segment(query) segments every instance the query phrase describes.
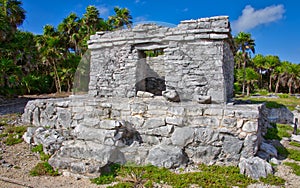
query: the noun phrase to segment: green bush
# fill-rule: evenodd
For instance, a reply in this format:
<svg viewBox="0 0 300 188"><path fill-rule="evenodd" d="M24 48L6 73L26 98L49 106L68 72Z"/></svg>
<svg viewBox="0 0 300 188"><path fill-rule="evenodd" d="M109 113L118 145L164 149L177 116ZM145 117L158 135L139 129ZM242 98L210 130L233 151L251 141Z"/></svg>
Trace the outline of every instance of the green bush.
<svg viewBox="0 0 300 188"><path fill-rule="evenodd" d="M52 166L47 162L42 162L38 163L31 171L30 169L30 175L33 176L42 176L46 175L53 176L58 176L59 174L57 170L54 170Z"/></svg>
<svg viewBox="0 0 300 188"><path fill-rule="evenodd" d="M43 161L48 161L51 156L50 154L45 154L43 150L43 146L44 145L40 144L36 146L31 149L32 152L39 153L40 155L40 159Z"/></svg>

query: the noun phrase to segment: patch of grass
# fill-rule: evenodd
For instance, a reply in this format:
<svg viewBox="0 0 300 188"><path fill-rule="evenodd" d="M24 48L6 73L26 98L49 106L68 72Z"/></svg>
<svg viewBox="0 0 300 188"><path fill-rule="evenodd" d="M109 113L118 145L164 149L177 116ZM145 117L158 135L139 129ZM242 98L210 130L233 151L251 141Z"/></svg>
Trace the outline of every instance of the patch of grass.
<svg viewBox="0 0 300 188"><path fill-rule="evenodd" d="M26 132L27 128L26 126L17 126L9 124L6 123L10 120L6 119L1 119L0 123L4 128L4 129L1 135L0 133L0 138L3 139L3 143L4 143L9 146L17 144L22 142L23 141L22 137L25 132Z"/></svg>
<svg viewBox="0 0 300 188"><path fill-rule="evenodd" d="M44 145L40 144L36 146L31 149L32 152L39 153L40 155L40 159L43 161L48 161L51 156L52 155L46 154L45 154L43 150L43 146Z"/></svg>
<svg viewBox="0 0 300 188"><path fill-rule="evenodd" d="M3 134L0 135L4 140L3 142L7 145L14 145L22 142L23 141L22 136L26 131L27 127L25 126L19 126L9 125L7 123L4 129Z"/></svg>
<svg viewBox="0 0 300 188"><path fill-rule="evenodd" d="M259 90L255 93L260 95L263 96L267 96L269 93L269 91L265 89L260 89L262 90Z"/></svg>
<svg viewBox="0 0 300 188"><path fill-rule="evenodd" d="M195 172L176 174L165 168L160 168L149 165L150 166L135 166L137 165L122 166L116 170L113 174L110 174L110 177L115 177L114 180L118 180L120 183L111 187L153 187L154 182L161 184L166 184L173 187L177 188L194 186L195 185L201 187L231 187L236 186L241 187L245 187L253 183L256 183L257 181L240 174L238 167L228 166L209 166L202 164L199 167L200 172ZM273 185L283 185L284 180L274 176L269 176L261 180L262 182ZM102 184L112 183L113 180L108 181L104 181L107 177L104 173L104 178L100 180L101 176L97 179L92 180L93 183L99 184L104 183Z"/></svg>
<svg viewBox="0 0 300 188"><path fill-rule="evenodd" d="M54 170L52 166L47 162L42 162L38 163L31 171L30 169L30 175L33 176L42 176L46 175L51 176L58 176L59 174L57 170Z"/></svg>
<svg viewBox="0 0 300 188"><path fill-rule="evenodd" d="M277 96L282 99L284 98L285 99L289 98L291 96L288 94L278 94Z"/></svg>
<svg viewBox="0 0 300 188"><path fill-rule="evenodd" d="M102 173L100 177L92 179L91 178L91 182L99 185L104 184L109 184L115 181L115 177L117 176L117 170L118 172L121 166L118 164L112 164L110 167L109 172L103 173Z"/></svg>
<svg viewBox="0 0 300 188"><path fill-rule="evenodd" d="M277 150L278 154L284 158L287 158L288 157L290 153L289 153L288 149L284 148L286 147L280 146L275 146L275 147Z"/></svg>
<svg viewBox="0 0 300 188"><path fill-rule="evenodd" d="M293 130L293 127L289 126L291 125L279 124L274 124L274 123L270 125L274 126L272 128L268 128L266 135L263 137L266 139L270 139L270 140L274 139L277 140L281 140L283 136L284 137L289 137L287 138L291 137L291 134Z"/></svg>
<svg viewBox="0 0 300 188"><path fill-rule="evenodd" d="M272 175L269 174L266 178L260 178L260 181L266 184L279 186L283 186L285 184L285 180L279 177Z"/></svg>
<svg viewBox="0 0 300 188"><path fill-rule="evenodd" d="M298 176L300 176L300 165L296 164L298 163L292 162L284 162L284 165L289 166L291 167L294 173Z"/></svg>
<svg viewBox="0 0 300 188"><path fill-rule="evenodd" d="M291 149L287 149L289 153L288 157L291 159L292 159L296 161L300 161L300 151L299 150Z"/></svg>
<svg viewBox="0 0 300 188"><path fill-rule="evenodd" d="M289 145L297 147L300 147L300 143L293 141L292 140L289 144Z"/></svg>
<svg viewBox="0 0 300 188"><path fill-rule="evenodd" d="M299 103L300 105L300 99L297 98L293 96L291 96L284 94L280 95L279 93L279 98L267 98L269 97L263 98L251 98L247 97L239 98L241 100L249 100L253 103L255 104L260 103L266 103L266 107L269 108L280 108L285 106L290 110L292 111L295 110L296 107ZM288 98L285 98L286 97Z"/></svg>

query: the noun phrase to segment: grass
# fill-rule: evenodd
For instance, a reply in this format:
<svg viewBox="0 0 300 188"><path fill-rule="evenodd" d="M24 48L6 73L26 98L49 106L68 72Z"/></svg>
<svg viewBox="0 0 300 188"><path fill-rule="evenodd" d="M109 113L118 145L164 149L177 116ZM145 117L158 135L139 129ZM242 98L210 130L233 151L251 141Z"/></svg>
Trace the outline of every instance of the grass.
<svg viewBox="0 0 300 188"><path fill-rule="evenodd" d="M292 159L296 161L300 161L300 151L299 150L291 149L287 149L289 153L288 158Z"/></svg>
<svg viewBox="0 0 300 188"><path fill-rule="evenodd" d="M44 175L52 176L56 176L60 175L58 172L58 170L54 170L52 166L48 163L48 161L51 156L52 155L45 154L43 150L43 146L44 145L40 144L31 149L32 152L39 153L40 155L40 160L43 161L37 164L37 165L30 170L30 175L33 176L46 176Z"/></svg>
<svg viewBox="0 0 300 188"><path fill-rule="evenodd" d="M22 137L23 135L26 131L27 127L25 126L18 126L7 124L3 124L1 121L2 126L4 126L4 129L2 134L0 134L0 138L2 138L4 143L9 146L17 144L22 142L23 141Z"/></svg>
<svg viewBox="0 0 300 188"><path fill-rule="evenodd" d="M31 176L42 176L46 175L51 176L58 176L59 174L57 170L54 170L52 166L47 162L41 162L37 164L34 168L29 171L31 172L29 172Z"/></svg>
<svg viewBox="0 0 300 188"><path fill-rule="evenodd" d="M48 161L51 156L52 155L46 154L45 154L43 150L43 146L44 145L40 144L36 146L31 149L32 152L39 153L40 155L40 159L43 161Z"/></svg>
<svg viewBox="0 0 300 188"><path fill-rule="evenodd" d="M298 176L300 176L300 165L296 164L298 163L292 162L285 162L284 165L291 167L294 173Z"/></svg>
<svg viewBox="0 0 300 188"><path fill-rule="evenodd" d="M4 127L4 129L0 135L0 139L4 142L3 143L9 146L17 144L22 142L23 141L22 137L25 132L26 132L27 128L26 126L18 126L11 124L20 117L20 114L10 114L8 115L2 116L0 119L0 126L3 127Z"/></svg>
<svg viewBox="0 0 300 188"><path fill-rule="evenodd" d="M248 100L255 104L260 103L266 103L266 107L269 108L280 108L285 106L290 110L292 111L295 110L296 106L300 104L300 99L297 98L293 96L289 96L288 94L278 94L279 98L267 98L269 97L263 98L254 98L248 97L238 98L241 100Z"/></svg>
<svg viewBox="0 0 300 188"><path fill-rule="evenodd" d="M274 140L280 140L284 137L291 137L291 133L293 132L293 127L292 127L288 125L282 124L278 124L272 123L272 128L269 128L267 131L266 135L264 137L265 139Z"/></svg>
<svg viewBox="0 0 300 188"><path fill-rule="evenodd" d="M201 187L231 187L236 186L241 187L245 187L253 183L256 183L257 181L240 174L238 167L228 166L209 166L202 164L199 167L199 172L195 172L183 173L177 174L165 168L154 167L150 165L146 166L127 165L123 166L119 166L113 170L108 173L104 174L97 178L90 180L94 183L99 184L108 184L118 180L118 184L111 187L153 187L153 183L166 184L175 188L184 187L198 186ZM268 176L267 178L263 178L260 180L261 182L273 185L284 185L284 180L280 178L273 176Z"/></svg>
<svg viewBox="0 0 300 188"><path fill-rule="evenodd" d="M292 141L289 143L291 146L300 147L300 143L293 141Z"/></svg>

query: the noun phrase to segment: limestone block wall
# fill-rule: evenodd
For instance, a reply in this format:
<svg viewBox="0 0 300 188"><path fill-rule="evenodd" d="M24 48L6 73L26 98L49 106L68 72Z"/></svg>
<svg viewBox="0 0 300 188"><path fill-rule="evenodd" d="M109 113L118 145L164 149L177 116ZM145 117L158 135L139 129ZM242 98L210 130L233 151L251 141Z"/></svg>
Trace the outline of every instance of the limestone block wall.
<svg viewBox="0 0 300 188"><path fill-rule="evenodd" d="M152 24L139 25L131 29L108 32L99 32L90 37L89 46L91 53L91 64L89 90L89 94L96 96L134 97L139 89L144 89L139 85L143 79L150 77L158 77L164 80L166 86L164 90L176 90L182 101L191 101L200 96L211 96L213 102L218 103L228 102L233 95L233 70L234 66L233 55L233 44L228 17L217 17L205 18L194 20L182 21L176 28L169 28ZM150 64L145 58L144 52L148 50L161 50L163 53L159 56L159 61L155 61L155 66Z"/></svg>
<svg viewBox="0 0 300 188"><path fill-rule="evenodd" d="M33 125L27 132L24 137L27 142L35 144L43 143L45 152L54 154L50 160L51 165L64 171L78 174L91 175L98 175L105 166L112 162L124 163L131 162L138 164L150 164L170 168L174 168L196 163L219 164L238 164L241 158L247 158L255 156L261 141L261 135L265 133L267 117L264 105L246 105L200 104L193 102L171 103L161 97L149 98L91 98L87 96L82 96L63 99L39 100L31 101L26 105L23 121Z"/></svg>

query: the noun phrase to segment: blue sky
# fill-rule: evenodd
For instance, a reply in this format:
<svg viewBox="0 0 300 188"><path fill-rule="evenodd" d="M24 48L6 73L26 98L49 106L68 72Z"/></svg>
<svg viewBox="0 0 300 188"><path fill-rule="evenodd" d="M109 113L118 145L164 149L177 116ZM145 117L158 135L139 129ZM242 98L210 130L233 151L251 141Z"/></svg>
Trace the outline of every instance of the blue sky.
<svg viewBox="0 0 300 188"><path fill-rule="evenodd" d="M23 8L27 11L25 23L19 29L32 32L36 34L41 34L44 25L49 24L56 26L66 17L72 12L74 12L81 17L88 5L95 5L100 12L100 17L106 18L110 15L114 15L113 7L116 6L129 8L134 22L151 21L164 22L177 25L181 20L192 19L222 15L228 15L230 19L234 35L241 31L250 32L256 43L256 52L265 55L278 55L282 61L286 60L295 63L300 63L300 14L299 10L300 1L294 0L232 0L228 1L220 0L186 0L184 1L174 0L97 0L22 0Z"/></svg>

